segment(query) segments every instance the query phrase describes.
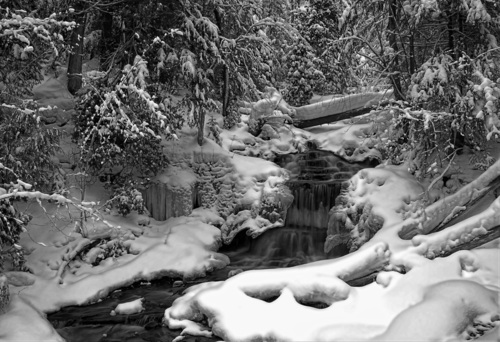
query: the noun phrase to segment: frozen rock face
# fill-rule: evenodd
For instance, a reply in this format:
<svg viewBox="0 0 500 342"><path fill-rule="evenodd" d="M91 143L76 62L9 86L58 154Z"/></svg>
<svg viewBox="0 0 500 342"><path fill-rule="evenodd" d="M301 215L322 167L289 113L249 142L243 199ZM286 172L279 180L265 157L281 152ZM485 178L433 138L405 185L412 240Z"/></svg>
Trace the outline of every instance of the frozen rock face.
<svg viewBox="0 0 500 342"><path fill-rule="evenodd" d="M218 214L224 219L233 212L244 192L244 187L238 183L234 168L229 158L224 155L195 154L190 164L190 166L197 177L196 181L195 198L195 207L199 207L209 209L215 209Z"/></svg>
<svg viewBox="0 0 500 342"><path fill-rule="evenodd" d="M156 177L145 191L143 195L146 207L154 219L162 221L172 217L187 216L193 211L193 201L195 190L196 176L188 167L170 166L166 171Z"/></svg>
<svg viewBox="0 0 500 342"><path fill-rule="evenodd" d="M229 244L239 231L248 229L248 234L255 237L269 229L283 226L287 211L293 200L292 194L284 184L288 178L288 173L273 163L262 159L217 153L195 153L181 157L161 175L157 177L149 188L145 192L144 198L148 209L153 217L158 220L165 220L171 217L189 216L195 207L210 211L215 216L205 221L221 228L222 238L225 243Z"/></svg>
<svg viewBox="0 0 500 342"><path fill-rule="evenodd" d="M197 156L192 166L198 177L196 195L196 206L214 209L225 221L221 228L223 241L228 245L241 230L249 229L247 233L255 237L268 229L283 225L287 210L293 200L293 197L287 187L284 186L285 179L280 175L284 173L275 164L271 172L258 175L252 175L254 166L250 165L248 170L239 170L235 163L239 162L230 158L219 157L212 160L206 156ZM252 161L273 164L247 157L240 157ZM280 176L272 176L273 172L279 172ZM249 161L240 161L241 164Z"/></svg>
<svg viewBox="0 0 500 342"><path fill-rule="evenodd" d="M163 221L173 217L186 216L190 214L193 208L193 187L181 188L172 187L171 185L160 182L155 182L145 192L145 199L146 207L153 218L159 221Z"/></svg>

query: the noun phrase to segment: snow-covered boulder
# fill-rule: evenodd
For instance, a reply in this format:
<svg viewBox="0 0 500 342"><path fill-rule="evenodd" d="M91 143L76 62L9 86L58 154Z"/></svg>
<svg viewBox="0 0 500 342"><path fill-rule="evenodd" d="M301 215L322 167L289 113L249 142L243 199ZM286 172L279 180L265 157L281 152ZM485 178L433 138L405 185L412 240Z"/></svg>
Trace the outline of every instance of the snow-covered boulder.
<svg viewBox="0 0 500 342"><path fill-rule="evenodd" d="M142 312L144 309L143 302L142 302L144 298L140 298L129 302L118 304L115 309L111 311L111 315L113 316L117 314L125 315L129 315Z"/></svg>
<svg viewBox="0 0 500 342"><path fill-rule="evenodd" d="M378 232L384 225L388 226L403 221L405 212L411 211L411 204L422 196L424 189L408 172L399 167L390 166L371 169L363 169L346 182L343 190L336 201L337 205L330 210L328 234L325 244L325 251L330 251L338 245L347 243L351 250L356 250Z"/></svg>

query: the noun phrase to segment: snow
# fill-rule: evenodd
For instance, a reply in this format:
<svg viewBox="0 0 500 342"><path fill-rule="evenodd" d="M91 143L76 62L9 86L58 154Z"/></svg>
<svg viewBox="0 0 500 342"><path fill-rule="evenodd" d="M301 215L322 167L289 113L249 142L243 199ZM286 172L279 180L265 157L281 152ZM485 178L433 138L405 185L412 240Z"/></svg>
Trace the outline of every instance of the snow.
<svg viewBox="0 0 500 342"><path fill-rule="evenodd" d="M385 219L382 229L358 251L342 258L324 261L278 270L258 270L242 272L223 282L206 283L192 287L165 312L165 320L170 328L183 329L181 334L202 335L208 330L228 341L268 340L313 341L349 340L398 341L412 340L433 341L448 341L483 336L480 340L497 341L500 314L498 292L500 250L498 244L471 251L461 251L444 258L426 259L426 253L435 246L441 251L455 240L482 235L497 222L498 203L494 202L490 208L438 233L417 236L412 240L402 240L399 235L407 216L411 212L413 203L423 196L426 189L408 174L407 167L382 166L374 169L365 169L350 180L354 185L353 198L371 203L373 212ZM355 124L338 123L309 129L306 134L323 148L340 150L340 146L350 142L356 147L364 130L369 129L370 122ZM432 206L432 211L444 205L453 210L460 207L463 199L475 196L474 189L480 184L487 184L494 175L479 178L454 196ZM351 287L345 282L381 269L385 265L387 270L379 273L376 282L362 287ZM311 302L320 302L327 306L321 310L307 305ZM199 322L202 317L207 317L209 327ZM435 211L436 220L443 220L442 213Z"/></svg>
<svg viewBox="0 0 500 342"><path fill-rule="evenodd" d="M121 314L122 315L129 315L137 313L139 313L144 310L143 303L142 304L143 298L140 298L133 301L119 304L116 307L111 313L111 315Z"/></svg>
<svg viewBox="0 0 500 342"><path fill-rule="evenodd" d="M50 323L47 321L42 313L34 307L18 296L14 296L11 301L9 306L4 314L0 316L0 341L44 341L65 342L57 333Z"/></svg>
<svg viewBox="0 0 500 342"><path fill-rule="evenodd" d="M462 277L463 269L473 260L476 272L498 279L499 270L490 268L471 252L461 252L446 258L431 261L423 259L404 275L394 272L382 274L375 283L359 288L349 286L342 281L356 276L357 272L374 261L380 263L387 259L389 251L386 246L380 244L359 252L365 255L355 253L336 260L323 261L286 269L249 271L241 273L223 282L206 283L190 288L187 294L177 300L165 313L165 319L171 328L183 327L183 322L190 318L189 327L193 334L193 317L200 317L200 313L208 317L213 332L226 340L233 341L264 340L268 339L300 341L363 340L384 341L388 340L401 341L410 339L421 341L440 340L461 338L467 329L473 329L473 324L480 321L493 326L499 312L498 303L498 293L488 289L470 278ZM300 303L305 301L325 301L329 306L323 309L316 309ZM485 250L489 255L499 259L499 250ZM269 303L263 299L278 295L276 300ZM205 327L199 325L199 330L205 331Z"/></svg>
<svg viewBox="0 0 500 342"><path fill-rule="evenodd" d="M154 182L156 181L161 182L170 186L182 188L187 188L191 186L195 183L197 179L195 174L191 169L183 168L176 166L171 166L151 180Z"/></svg>
<svg viewBox="0 0 500 342"><path fill-rule="evenodd" d="M345 96L336 98L332 98L327 100L296 108L296 118L299 120L309 120L327 115L331 115L347 111L369 106L382 101L390 99L393 96L392 91L378 93L370 92Z"/></svg>
<svg viewBox="0 0 500 342"><path fill-rule="evenodd" d="M165 311L165 322L171 329L183 329L179 335L217 336L232 342L255 340L320 341L344 340L369 341L448 341L476 337L484 330L482 341L498 341L500 257L499 240L475 250L457 252L447 257L425 258L431 251L435 256L461 239L479 236L494 228L500 211L500 200L496 200L486 210L440 232L427 235L418 235L411 240L402 240L398 235L405 220L403 213L410 202L419 197L425 189L403 169L385 166L360 172L350 181L355 185L352 195L355 200L373 203L372 211L384 219L383 228L356 252L340 258L315 262L291 268L240 272L223 282L206 282L191 287ZM232 220L240 222L231 233L247 228L252 236L279 226L282 222L272 223L246 209L224 220L210 208L196 208L189 217L179 217L160 222L150 219L148 225L138 225L145 216L134 214L124 217L109 213L99 220L89 219L86 230L71 222L77 212L46 203L43 208L28 201L25 208L34 216L20 242L28 252L26 265L32 273L6 272L12 299L4 313L0 314L0 339L8 341L23 340L63 341L45 318L45 314L69 305L82 305L98 301L114 290L140 280L149 280L165 276L187 280L204 276L208 272L224 267L230 262L226 256L216 252L223 237L219 226ZM320 148L339 152L348 147L358 147L373 122L361 121L331 124L308 130L284 129L279 131L280 138L263 142L249 134L244 124L224 133L222 148L207 138L203 147L197 146L195 132L186 130L179 134L180 139L165 146L166 152L178 162L155 179L183 189L196 181L196 175L183 167L182 163L227 158L234 171L231 176L245 190L239 204L254 208L265 194L273 193L287 178L287 173L270 161L231 152L232 146L246 145L252 151L297 151L300 141L315 140ZM36 91L47 105L63 99L63 106L73 100L61 91L58 79L51 79ZM120 304L113 310L115 314L133 314L145 310L140 299ZM106 196L100 183L89 188L86 201L97 203ZM364 286L350 286L349 282L369 275L379 271L375 282ZM473 194L472 186L457 197ZM103 243L90 248L91 243L100 239ZM461 206L460 201L453 200L453 208ZM111 255L118 247L125 252ZM206 316L209 326L202 324ZM79 254L82 260L74 260Z"/></svg>

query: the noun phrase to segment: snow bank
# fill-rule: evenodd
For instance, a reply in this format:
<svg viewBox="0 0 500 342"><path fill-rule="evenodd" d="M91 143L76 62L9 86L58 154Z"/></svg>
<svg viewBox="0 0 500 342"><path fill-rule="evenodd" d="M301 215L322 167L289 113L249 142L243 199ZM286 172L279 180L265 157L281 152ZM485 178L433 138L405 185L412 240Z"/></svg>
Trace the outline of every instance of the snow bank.
<svg viewBox="0 0 500 342"><path fill-rule="evenodd" d="M489 268L488 263L471 252L461 252L448 257L431 261L421 258L420 263L404 274L393 272L380 273L376 283L361 287L351 287L344 282L366 273L387 261L390 253L386 245L379 244L336 260L323 261L285 269L246 271L223 282L206 283L190 288L184 297L179 298L165 313L165 320L170 328L189 328L189 334L196 334L193 324L196 323L201 335L209 328L219 337L233 342L254 340L305 341L355 340L394 341L458 339L478 334L481 329L488 331L495 327L499 318L498 292L491 290L473 278L464 276L465 272L480 272L491 279L498 279L499 270ZM500 259L500 250L484 250L489 255ZM200 321L207 317L210 327L204 326Z"/></svg>
<svg viewBox="0 0 500 342"><path fill-rule="evenodd" d="M149 280L166 276L190 279L203 276L212 270L225 267L229 262L228 257L215 252L220 243L220 231L216 227L203 223L197 219L184 217L169 220L164 223L152 223L150 227L144 227L141 236L124 241L124 246L129 249L129 253L116 257L107 257L96 266L79 261L63 264L63 260L75 257L77 253L72 253L78 245L73 243L60 247L38 247L39 251L28 257L28 266L33 264L32 256L37 256L46 263L45 268L37 262L37 267L32 267L35 272L36 280L32 286L12 287L11 293L16 293L39 309L45 312L55 311L64 306L90 303L104 297L113 290L141 280ZM82 239L76 238L76 242Z"/></svg>
<svg viewBox="0 0 500 342"><path fill-rule="evenodd" d="M47 321L42 313L19 296L13 296L9 306L5 312L0 314L0 341L45 341L64 342L65 340L59 336L51 324Z"/></svg>
<svg viewBox="0 0 500 342"><path fill-rule="evenodd" d="M498 341L497 335L500 324L499 286L500 272L500 251L497 244L471 251L459 251L445 257L441 257L460 244L480 237L498 228L500 205L500 198L483 212L434 234L416 236L411 240L403 240L399 234L407 223L418 219L422 213L417 200L426 190L401 168L387 167L363 170L351 180L350 199L351 209L359 215L358 205L370 202L369 211L383 218L378 231L372 233L371 239L355 252L339 259L329 260L278 270L258 270L243 272L223 282L206 283L192 288L165 311L165 322L172 328L183 328L182 334L207 334L207 329L223 339L237 342L250 340L309 341L354 340L359 341L448 341L480 338L485 341ZM432 206L428 214L437 213L428 219L439 222L452 211L454 205L460 205L477 196L481 187L489 184L497 168L493 166L491 173L483 175L459 193L443 200L445 207ZM349 282L368 276L373 272L378 272L376 282L362 287L349 286ZM419 231L426 233L430 225Z"/></svg>

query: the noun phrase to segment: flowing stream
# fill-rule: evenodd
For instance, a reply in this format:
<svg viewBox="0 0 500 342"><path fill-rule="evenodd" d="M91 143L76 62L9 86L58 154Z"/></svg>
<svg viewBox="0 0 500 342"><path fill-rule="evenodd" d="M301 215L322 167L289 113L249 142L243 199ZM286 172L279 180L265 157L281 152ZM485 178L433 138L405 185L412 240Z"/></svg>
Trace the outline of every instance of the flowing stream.
<svg viewBox="0 0 500 342"><path fill-rule="evenodd" d="M342 183L366 165L350 164L329 152L317 151L311 151L301 154L280 156L274 161L279 165L289 170L292 175L288 185L294 196L294 201L288 210L285 227L270 230L256 239L252 239L242 232L236 236L231 245L222 247L219 252L227 254L231 260L230 265L192 283L180 284L171 279L163 279L145 283L140 283L115 291L105 299L92 305L67 307L55 313L48 315L48 319L54 326L62 337L71 342L104 341L170 341L178 335L179 331L171 331L162 325L163 313L187 287L203 282L227 279L229 273L252 269L288 267L322 259L338 257L347 253L346 249L339 248L327 255L323 250L328 223L328 213L341 189ZM140 298L144 298L143 303L146 310L139 314L110 316L110 312L120 303L131 301ZM187 337L182 341L218 341L218 338Z"/></svg>

